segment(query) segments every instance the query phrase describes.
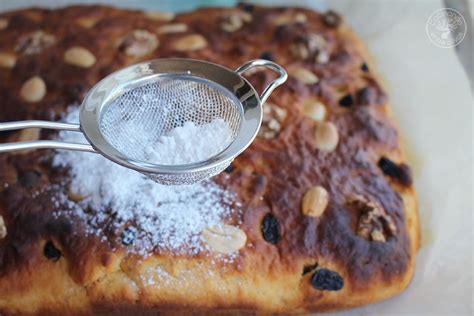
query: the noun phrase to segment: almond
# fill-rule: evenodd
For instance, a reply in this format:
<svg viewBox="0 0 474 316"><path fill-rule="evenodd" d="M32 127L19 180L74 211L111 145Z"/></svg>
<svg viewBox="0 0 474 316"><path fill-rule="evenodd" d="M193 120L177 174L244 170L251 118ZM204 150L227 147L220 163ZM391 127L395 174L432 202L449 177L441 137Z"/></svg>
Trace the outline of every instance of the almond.
<svg viewBox="0 0 474 316"><path fill-rule="evenodd" d="M397 228L394 221L386 211L385 211L380 203L376 201L371 201L360 195L355 195L348 198L348 206L355 212L360 214L359 217L356 231L357 235L370 241L384 242L389 238L397 234Z"/></svg>
<svg viewBox="0 0 474 316"><path fill-rule="evenodd" d="M243 23L248 23L252 21L252 17L249 13L243 12L232 12L232 13L226 16L221 24L221 29L227 32L234 32L240 29L245 24Z"/></svg>
<svg viewBox="0 0 474 316"><path fill-rule="evenodd" d="M315 133L316 147L321 150L331 152L337 147L339 139L338 129L337 129L336 125L330 122L322 122L317 125L315 129Z"/></svg>
<svg viewBox="0 0 474 316"><path fill-rule="evenodd" d="M75 202L80 202L89 196L85 195L70 190L68 193L68 197Z"/></svg>
<svg viewBox="0 0 474 316"><path fill-rule="evenodd" d="M326 107L320 102L314 99L307 99L303 104L303 111L304 115L316 121L322 121L325 119L326 113Z"/></svg>
<svg viewBox="0 0 474 316"><path fill-rule="evenodd" d="M373 230L370 234L372 240L374 241L385 242L386 240L386 239L383 233L379 230Z"/></svg>
<svg viewBox="0 0 474 316"><path fill-rule="evenodd" d="M1 18L0 19L0 30L6 29L8 27L9 21L7 19Z"/></svg>
<svg viewBox="0 0 474 316"><path fill-rule="evenodd" d="M311 84L316 84L319 80L319 78L312 72L304 68L300 67L293 67L295 68L290 68L289 71L290 76L292 76L302 83L310 85Z"/></svg>
<svg viewBox="0 0 474 316"><path fill-rule="evenodd" d="M18 140L19 142L34 141L39 139L40 135L40 129L38 128L27 128L29 129L25 129L20 132L19 133Z"/></svg>
<svg viewBox="0 0 474 316"><path fill-rule="evenodd" d="M6 53L0 53L0 67L8 68L12 68L15 66L16 62L16 56Z"/></svg>
<svg viewBox="0 0 474 316"><path fill-rule="evenodd" d="M302 213L308 216L315 217L320 217L324 212L327 207L329 200L329 195L326 189L321 186L315 186L311 188L304 194L302 202Z"/></svg>
<svg viewBox="0 0 474 316"><path fill-rule="evenodd" d="M97 22L97 18L87 17L82 17L84 18L80 18L77 20L76 21L77 24L87 29L92 28Z"/></svg>
<svg viewBox="0 0 474 316"><path fill-rule="evenodd" d="M169 24L163 25L158 28L158 33L162 34L177 33L182 33L187 31L188 30L188 26L186 24L182 23L176 23L174 24Z"/></svg>
<svg viewBox="0 0 474 316"><path fill-rule="evenodd" d="M239 17L238 15L234 14L230 15L221 25L222 30L223 30L227 32L234 32L241 28L243 26L243 22Z"/></svg>
<svg viewBox="0 0 474 316"><path fill-rule="evenodd" d="M272 103L268 102L264 105L263 110L262 124L258 134L259 137L263 137L265 139L271 139L275 137L281 129L284 121L287 115L286 109L280 107Z"/></svg>
<svg viewBox="0 0 474 316"><path fill-rule="evenodd" d="M137 29L124 38L123 42L121 45L121 49L123 49L128 56L135 57L141 57L152 53L155 49L159 47L159 41L156 35L146 30L142 29Z"/></svg>
<svg viewBox="0 0 474 316"><path fill-rule="evenodd" d="M44 97L46 93L46 85L42 78L38 77L39 76L34 76L25 82L22 87L20 91L20 96L26 101L32 103L41 101Z"/></svg>
<svg viewBox="0 0 474 316"><path fill-rule="evenodd" d="M30 128L19 131L17 136L16 141L21 142L37 141L40 137L40 129L38 128ZM23 154L28 153L34 150L35 149L25 149L17 152L15 153L19 154Z"/></svg>
<svg viewBox="0 0 474 316"><path fill-rule="evenodd" d="M79 46L75 46L70 48L65 52L63 57L65 62L72 65L84 68L88 68L95 64L96 60L95 56L88 50L85 48Z"/></svg>
<svg viewBox="0 0 474 316"><path fill-rule="evenodd" d="M2 239L6 237L7 233L7 231L3 217L0 214L0 239Z"/></svg>
<svg viewBox="0 0 474 316"><path fill-rule="evenodd" d="M185 36L175 41L172 45L173 48L178 51L193 51L201 49L206 47L207 45L207 41L202 35L198 34L193 34L191 35Z"/></svg>
<svg viewBox="0 0 474 316"><path fill-rule="evenodd" d="M299 12L297 13L292 12L288 12L282 14L274 19L273 22L276 25L285 25L297 23L304 23L308 20L305 14Z"/></svg>
<svg viewBox="0 0 474 316"><path fill-rule="evenodd" d="M157 21L170 21L174 19L175 15L174 13L168 12L152 11L154 12L145 12L145 16L150 19Z"/></svg>
<svg viewBox="0 0 474 316"><path fill-rule="evenodd" d="M40 53L47 48L55 44L57 40L55 36L51 34L45 32L41 30L37 30L39 31L32 32L22 36L18 39L17 44L15 47L16 51L26 55L30 55Z"/></svg>
<svg viewBox="0 0 474 316"><path fill-rule="evenodd" d="M222 224L203 229L202 236L205 242L215 251L222 253L229 254L237 251L245 246L247 238L246 233L237 227L229 225Z"/></svg>

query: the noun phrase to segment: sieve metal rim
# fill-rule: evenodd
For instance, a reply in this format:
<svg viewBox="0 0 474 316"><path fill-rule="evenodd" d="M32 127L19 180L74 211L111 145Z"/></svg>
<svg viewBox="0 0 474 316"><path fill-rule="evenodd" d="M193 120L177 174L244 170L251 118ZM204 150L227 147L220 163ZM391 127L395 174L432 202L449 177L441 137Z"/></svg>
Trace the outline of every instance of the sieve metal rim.
<svg viewBox="0 0 474 316"><path fill-rule="evenodd" d="M243 76L232 70L223 66L209 62L199 60L179 58L153 60L135 64L108 75L93 87L85 97L80 110L80 125L85 137L96 151L114 162L137 171L148 173L171 174L181 174L204 171L230 162L250 145L256 136L260 127L262 119L262 110L260 97L254 88ZM240 129L235 139L228 147L218 154L204 161L183 165L161 165L134 160L127 157L113 147L104 137L100 129L101 114L107 105L116 98L128 91L127 87L150 83L159 76L168 76L170 75L179 75L200 78L211 82L228 91L239 103L242 113L242 117Z"/></svg>
<svg viewBox="0 0 474 316"><path fill-rule="evenodd" d="M69 142L54 140L39 140L0 144L0 153L24 150L39 149L51 149L70 150L102 154L106 158L124 166L142 173L150 177L155 174L157 181L176 183L173 179L165 179L166 176L184 176L208 172L212 170L213 174L225 168L234 158L248 147L255 137L260 127L262 119L262 105L269 97L273 90L285 82L288 76L284 68L271 61L260 59L248 61L234 71L223 66L204 61L189 59L173 58L148 61L133 65L109 75L92 88L86 96L82 104L80 114L80 124L31 120L0 123L0 131L8 131L29 128L38 128L64 131L81 132L89 142L89 144ZM122 93L121 85L144 80L153 75L176 73L189 74L198 77L208 79L230 91L239 99L244 112L240 134L229 147L219 154L206 161L192 165L170 166L163 166L140 162L136 162L118 152L101 137L100 126L100 112L106 101ZM246 71L259 66L275 71L279 76L267 85L259 96L253 87L242 75Z"/></svg>

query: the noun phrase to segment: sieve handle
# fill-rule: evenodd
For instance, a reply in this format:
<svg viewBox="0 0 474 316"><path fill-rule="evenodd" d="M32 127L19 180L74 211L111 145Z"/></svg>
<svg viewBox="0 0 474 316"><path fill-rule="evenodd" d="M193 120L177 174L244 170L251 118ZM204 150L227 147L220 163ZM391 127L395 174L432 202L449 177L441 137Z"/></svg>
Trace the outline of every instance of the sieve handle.
<svg viewBox="0 0 474 316"><path fill-rule="evenodd" d="M60 149L90 152L95 152L94 148L89 144L68 143L64 142L47 140L39 140L37 141L32 141L13 143L8 143L0 144L0 153L24 150L29 149L41 149L45 148L54 149ZM3 131L15 130L31 128L38 128L73 131L78 132L82 132L79 125L75 124L33 120L29 120L25 121L0 123L0 132Z"/></svg>
<svg viewBox="0 0 474 316"><path fill-rule="evenodd" d="M262 59L252 60L247 62L235 70L240 76L246 71L252 68L257 67L265 67L270 69L278 73L279 77L272 81L264 90L260 96L261 103L264 104L272 92L276 88L282 84L288 79L288 75L285 69L279 65L271 61Z"/></svg>

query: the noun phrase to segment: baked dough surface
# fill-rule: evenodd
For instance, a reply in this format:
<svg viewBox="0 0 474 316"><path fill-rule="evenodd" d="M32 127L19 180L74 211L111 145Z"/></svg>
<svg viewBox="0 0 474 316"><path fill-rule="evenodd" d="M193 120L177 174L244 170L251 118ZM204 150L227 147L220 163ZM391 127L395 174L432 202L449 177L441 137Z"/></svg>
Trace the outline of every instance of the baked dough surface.
<svg viewBox="0 0 474 316"><path fill-rule="evenodd" d="M289 81L274 92L268 102L261 133L249 149L234 161L231 169L213 179L219 186L236 193L242 209L240 218L228 219L246 233L247 244L228 260L210 250L191 255L156 249L140 256L120 240L120 231L107 230L104 236L86 234L87 224L75 216L57 216L58 206L51 202L52 196L61 192L68 196L70 176L67 168L52 168L53 150L39 150L26 153L0 154L0 213L7 233L0 241L0 311L1 315L37 313L65 315L70 314L193 311L306 312L342 309L371 303L394 296L406 288L412 278L419 241L419 227L415 192L397 130L390 117L388 101L364 46L340 17L332 13L324 14L297 8L270 8L242 5L235 8L207 8L174 16L154 14L102 6L75 6L54 10L32 9L2 13L0 17L7 24L0 32L0 53L15 57L14 66L0 66L0 121L31 119L61 120L69 106L80 103L88 89L107 74L138 61L166 57L184 57L208 60L234 69L246 61L257 58L271 59L289 69ZM334 124L338 133L337 148L328 151L321 150L315 138L315 129L322 124L318 115L309 114L315 102L323 105L326 113L323 120ZM302 197L315 185L326 188L329 198L328 206L318 218L302 214ZM33 76L40 76L46 84L46 95L39 102L27 102L20 94L23 83ZM92 66L87 59L81 66L67 64L64 59L65 51L73 46L85 47L96 58ZM268 71L259 71L247 76L259 92L274 77ZM35 133L1 133L2 141L37 138ZM182 37L199 33L204 39L185 42ZM55 137L54 133L42 132L42 138ZM146 30L145 35L134 34L135 30ZM32 33L44 32L32 39Z"/></svg>

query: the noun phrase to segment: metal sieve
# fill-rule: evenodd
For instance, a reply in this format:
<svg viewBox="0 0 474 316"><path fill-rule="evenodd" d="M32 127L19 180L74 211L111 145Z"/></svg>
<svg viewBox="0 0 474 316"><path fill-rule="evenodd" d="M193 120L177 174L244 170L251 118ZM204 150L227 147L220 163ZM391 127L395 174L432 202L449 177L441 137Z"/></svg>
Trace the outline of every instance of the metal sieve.
<svg viewBox="0 0 474 316"><path fill-rule="evenodd" d="M82 132L89 144L68 143L50 140L0 144L0 152L43 148L62 149L98 153L120 165L140 172L158 183L167 184L191 184L213 176L227 168L234 158L249 146L254 139L260 127L262 118L262 106L274 89L286 81L288 73L280 66L268 60L253 60L244 64L234 71L225 67L204 61L188 59L159 59L136 64L110 74L94 86L85 97L80 110L80 125L36 120L0 123L0 131L30 128L42 128ZM217 118L224 120L232 131L232 141L223 151L203 161L179 165L162 165L152 162L145 149L144 135L156 139L189 121L197 125L206 124ZM260 97L253 87L242 75L245 71L258 66L267 67L280 75L268 85Z"/></svg>

